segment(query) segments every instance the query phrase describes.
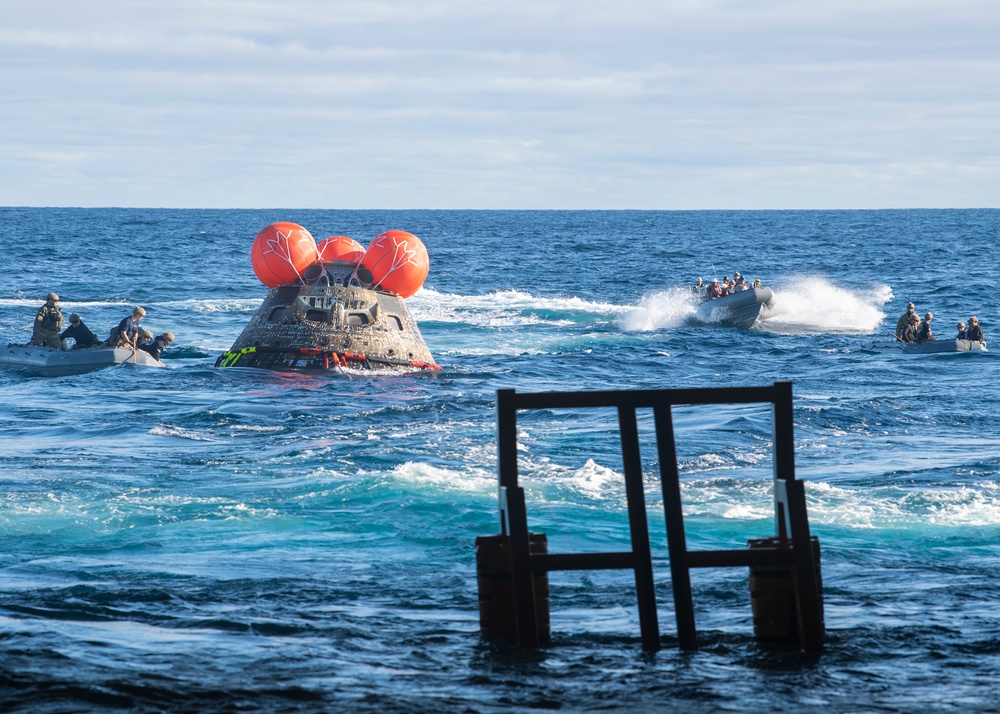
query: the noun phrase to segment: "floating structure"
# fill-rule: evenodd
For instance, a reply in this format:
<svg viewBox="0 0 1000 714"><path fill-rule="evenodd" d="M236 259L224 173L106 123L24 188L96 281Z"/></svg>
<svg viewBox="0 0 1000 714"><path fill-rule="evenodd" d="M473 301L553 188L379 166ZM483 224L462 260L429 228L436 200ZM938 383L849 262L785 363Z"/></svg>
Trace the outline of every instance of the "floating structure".
<svg viewBox="0 0 1000 714"><path fill-rule="evenodd" d="M117 365L130 364L144 366L163 367L162 363L144 350L133 350L129 348L107 347L62 350L39 346L23 345L9 345L0 349L0 369L23 371L39 376L49 377L82 374Z"/></svg>
<svg viewBox="0 0 1000 714"><path fill-rule="evenodd" d="M697 311L698 317L706 322L719 322L746 329L752 328L757 322L766 308L770 306L773 296L773 291L767 287L753 287L740 292L736 292L717 298L710 298L705 300L698 306Z"/></svg>
<svg viewBox="0 0 1000 714"><path fill-rule="evenodd" d="M562 570L630 569L634 571L643 650L654 651L661 647L637 416L637 410L653 410L678 642L682 650L698 650L690 570L698 567L748 567L755 636L760 642L795 642L803 652L822 652L825 628L818 539L810 534L803 482L795 478L791 382L778 382L769 387L536 393L523 394L511 389L497 391L499 508L500 534L476 538L476 548L481 632L486 636L498 636L526 647L535 647L550 637L548 572ZM524 488L519 484L517 415L520 410L617 409L623 461L631 550L622 552L549 554L545 535L529 533ZM773 447L775 536L749 540L747 550L691 550L687 548L672 412L673 405L728 404L771 403L773 410Z"/></svg>
<svg viewBox="0 0 1000 714"><path fill-rule="evenodd" d="M946 339L944 340L936 340L920 343L908 343L900 340L886 341L877 341L863 347L863 351L880 352L894 352L906 354L925 354L967 352L988 352L985 342L956 339Z"/></svg>
<svg viewBox="0 0 1000 714"><path fill-rule="evenodd" d="M332 236L317 244L309 232L295 223L281 222L270 225L259 233L250 252L255 275L271 290L250 322L232 345L216 362L216 367L245 367L285 371L319 371L349 368L364 370L439 370L404 300L420 288L429 271L429 259L422 241L406 231L390 230L375 238L367 248L347 236Z"/></svg>

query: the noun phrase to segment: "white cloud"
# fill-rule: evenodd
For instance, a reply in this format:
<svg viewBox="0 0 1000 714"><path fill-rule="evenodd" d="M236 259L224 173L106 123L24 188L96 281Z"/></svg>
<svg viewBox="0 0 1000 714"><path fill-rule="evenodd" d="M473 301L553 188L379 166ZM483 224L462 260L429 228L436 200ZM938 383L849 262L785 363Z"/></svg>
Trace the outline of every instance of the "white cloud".
<svg viewBox="0 0 1000 714"><path fill-rule="evenodd" d="M137 0L42 3L5 0L5 25L0 31L0 87L6 102L0 117L0 204L61 205L568 208L737 208L997 205L1000 186L1000 47L1000 20L992 2L758 0L754 2L612 2L440 0L435 2L146 2Z"/></svg>

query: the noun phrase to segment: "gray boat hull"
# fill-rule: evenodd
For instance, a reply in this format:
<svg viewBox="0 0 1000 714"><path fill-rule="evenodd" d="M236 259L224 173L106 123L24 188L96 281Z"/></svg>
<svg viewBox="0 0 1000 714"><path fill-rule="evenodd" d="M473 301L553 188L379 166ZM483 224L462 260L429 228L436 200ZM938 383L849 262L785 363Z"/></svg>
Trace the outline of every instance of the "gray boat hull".
<svg viewBox="0 0 1000 714"><path fill-rule="evenodd" d="M722 323L741 328L749 329L757 323L765 309L769 306L773 296L772 290L767 287L757 287L718 298L706 300L699 305L697 311L699 319L705 322Z"/></svg>
<svg viewBox="0 0 1000 714"><path fill-rule="evenodd" d="M948 339L946 340L938 340L917 344L894 341L875 342L865 347L865 351L896 352L907 354L926 354L964 352L988 352L986 342L979 342L957 339Z"/></svg>
<svg viewBox="0 0 1000 714"><path fill-rule="evenodd" d="M51 377L82 374L125 363L147 366L164 366L143 349L134 353L131 349L107 347L72 350L54 350L44 347L25 345L10 345L0 348L0 369L25 371L38 376Z"/></svg>

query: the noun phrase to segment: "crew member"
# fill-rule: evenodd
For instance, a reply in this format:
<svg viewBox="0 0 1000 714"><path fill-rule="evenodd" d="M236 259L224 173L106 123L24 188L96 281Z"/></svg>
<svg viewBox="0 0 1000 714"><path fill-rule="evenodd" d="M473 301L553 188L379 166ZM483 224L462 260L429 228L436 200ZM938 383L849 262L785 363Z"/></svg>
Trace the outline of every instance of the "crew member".
<svg viewBox="0 0 1000 714"><path fill-rule="evenodd" d="M703 279L699 275L693 288L694 293L699 299L703 300L707 298L708 287L703 284Z"/></svg>
<svg viewBox="0 0 1000 714"><path fill-rule="evenodd" d="M903 342L912 344L912 343L916 342L917 328L919 322L919 318L916 314L912 314L908 319L899 338Z"/></svg>
<svg viewBox="0 0 1000 714"><path fill-rule="evenodd" d="M91 330L87 327L78 314L74 313L69 317L70 326L60 334L60 339L64 340L72 337L75 341L74 349L80 349L99 346L101 342Z"/></svg>
<svg viewBox="0 0 1000 714"><path fill-rule="evenodd" d="M984 342L984 334L977 317L973 316L969 318L969 324L967 332L967 339L971 341Z"/></svg>
<svg viewBox="0 0 1000 714"><path fill-rule="evenodd" d="M174 335L169 331L157 336L148 344L140 345L139 348L147 352L158 361L164 349L174 341Z"/></svg>
<svg viewBox="0 0 1000 714"><path fill-rule="evenodd" d="M710 299L722 297L723 293L722 289L720 286L719 281L716 277L713 282L708 288L707 292Z"/></svg>
<svg viewBox="0 0 1000 714"><path fill-rule="evenodd" d="M140 333L139 322L145 315L146 311L140 306L136 306L129 317L124 318L112 331L106 344L117 347L126 347L132 349L136 349Z"/></svg>
<svg viewBox="0 0 1000 714"><path fill-rule="evenodd" d="M915 306L911 301L907 307L907 311L898 320L896 328L896 336L901 338L903 329L910 321L911 316L917 317L917 325L919 329L920 318L915 312Z"/></svg>
<svg viewBox="0 0 1000 714"><path fill-rule="evenodd" d="M964 322L959 322L957 326L957 334L956 339L967 340L967 333L966 326Z"/></svg>
<svg viewBox="0 0 1000 714"><path fill-rule="evenodd" d="M931 322L933 318L933 314L929 312L925 315L923 323L917 328L916 341L918 344L930 341L936 341L932 334L931 326Z"/></svg>
<svg viewBox="0 0 1000 714"><path fill-rule="evenodd" d="M37 312L33 325L32 337L30 341L30 345L45 346L54 349L61 349L62 345L59 333L63 326L63 320L59 303L59 296L54 293L48 293L45 303Z"/></svg>

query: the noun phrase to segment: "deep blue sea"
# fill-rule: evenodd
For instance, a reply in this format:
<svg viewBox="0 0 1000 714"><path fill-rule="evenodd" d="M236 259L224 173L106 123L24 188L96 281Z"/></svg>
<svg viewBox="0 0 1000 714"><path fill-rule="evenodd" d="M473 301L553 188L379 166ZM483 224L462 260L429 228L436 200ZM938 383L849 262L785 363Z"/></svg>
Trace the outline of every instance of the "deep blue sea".
<svg viewBox="0 0 1000 714"><path fill-rule="evenodd" d="M192 210L2 208L0 212L0 342L26 342L36 310L52 290L102 336L137 304L146 306L146 329L176 333L162 369L128 367L57 379L0 371L0 710L23 712L371 712L684 711L978 712L1000 710L1000 308L993 275L1000 260L1000 210L772 211L743 212ZM692 577L701 651L678 651L654 444L646 421L642 433L663 650L643 653L631 572L551 573L552 644L534 651L483 640L479 634L474 538L498 532L495 392L767 385L793 382L797 474L805 481L811 526L822 547L827 650L817 658L761 647L754 641L746 570L698 570ZM432 266L423 289L407 301L442 372L398 376L288 374L213 368L267 294L250 269L250 247L257 232L276 219L298 222L318 238L346 234L365 244L387 228L411 231L426 243ZM628 549L628 527L615 420L548 411L520 420L518 446L532 529L548 534L550 552ZM770 411L752 406L677 409L677 439L690 548L735 548L772 533ZM915 356L862 350L890 330L911 299L919 312L933 311L938 336L951 336L957 321L978 314L993 352ZM752 331L701 321L686 286L738 271L774 289L774 307Z"/></svg>

